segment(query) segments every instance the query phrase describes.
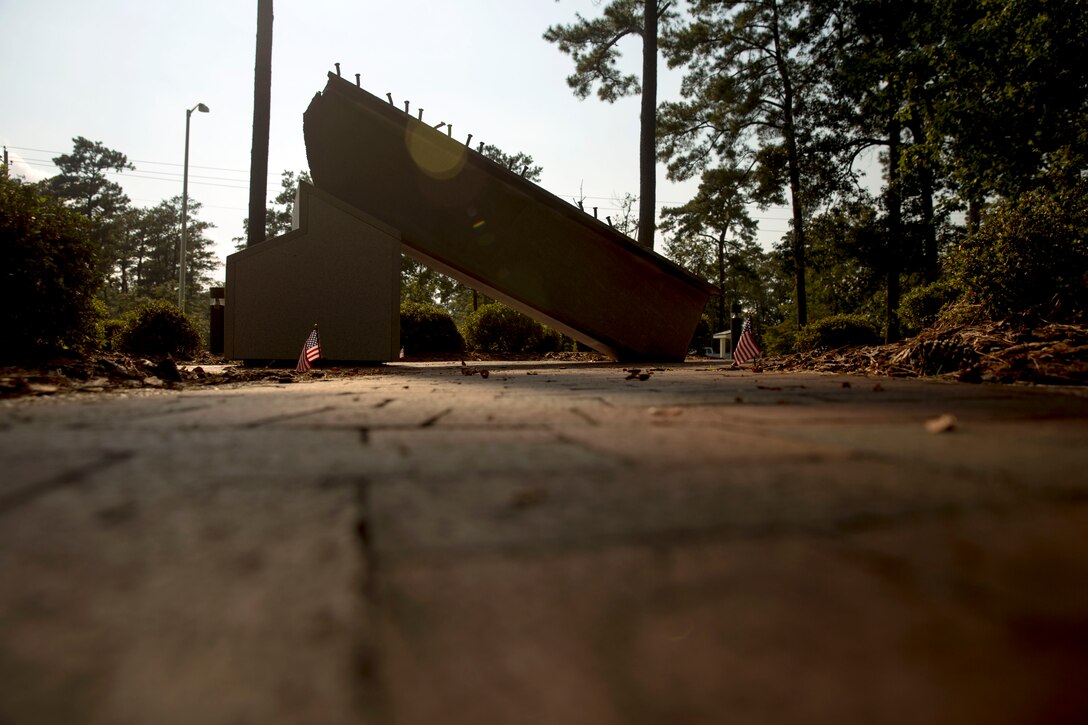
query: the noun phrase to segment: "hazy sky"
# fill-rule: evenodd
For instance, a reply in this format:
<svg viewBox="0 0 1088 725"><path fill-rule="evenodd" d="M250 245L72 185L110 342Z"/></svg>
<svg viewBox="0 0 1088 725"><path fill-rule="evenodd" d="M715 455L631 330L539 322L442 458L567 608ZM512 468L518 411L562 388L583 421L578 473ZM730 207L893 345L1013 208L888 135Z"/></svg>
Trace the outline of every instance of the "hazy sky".
<svg viewBox="0 0 1088 725"><path fill-rule="evenodd" d="M257 0L0 0L0 143L7 146L16 174L35 179L57 173L50 158L71 151L73 137L83 136L126 154L137 169L116 176L136 206L150 206L181 193L186 110L201 102L210 107L209 114L192 114L189 195L204 205L199 217L216 225L210 232L221 259L231 252L248 211L248 174L251 146ZM453 123L454 136L530 154L543 169L541 186L567 200L582 194L604 214L613 214L624 192L638 193L639 99L630 97L613 104L575 98L565 83L573 61L541 38L548 25L572 21L575 11L594 18L601 12L594 0L279 0L275 2L268 199L278 194L280 171L307 169L301 115L338 61L345 78L360 72L363 88L382 98L389 91L398 105L409 99L413 113L422 106L425 121ZM658 206L685 203L698 184L671 185L659 165ZM783 210L758 211L764 241L776 239L788 228ZM634 37L620 46L632 71L640 69L641 43ZM679 79L667 73L663 62L659 101L676 97Z"/></svg>

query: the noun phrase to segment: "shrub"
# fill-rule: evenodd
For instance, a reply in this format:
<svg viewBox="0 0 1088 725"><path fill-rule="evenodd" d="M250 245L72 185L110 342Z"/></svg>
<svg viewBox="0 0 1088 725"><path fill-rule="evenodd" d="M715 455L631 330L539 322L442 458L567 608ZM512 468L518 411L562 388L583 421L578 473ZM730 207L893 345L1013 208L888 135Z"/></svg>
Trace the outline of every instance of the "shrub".
<svg viewBox="0 0 1088 725"><path fill-rule="evenodd" d="M935 323L945 307L959 298L959 292L949 282L939 281L913 288L903 295L898 312L898 317L904 332L908 334L915 334Z"/></svg>
<svg viewBox="0 0 1088 725"><path fill-rule="evenodd" d="M997 203L985 217L978 231L964 240L951 256L950 265L954 283L965 291L967 302L979 304L992 319L1019 318L1026 320L1073 321L1083 316L1088 295L1088 181L1083 179L1072 187L1056 193L1040 189Z"/></svg>
<svg viewBox="0 0 1088 725"><path fill-rule="evenodd" d="M461 352L464 346L464 342L450 314L437 305L412 302L403 302L400 309L400 332L401 344L407 354Z"/></svg>
<svg viewBox="0 0 1088 725"><path fill-rule="evenodd" d="M848 314L831 315L808 324L798 333L797 346L800 351L809 351L821 349L834 349L847 346L879 345L880 339L876 327L866 318L860 315Z"/></svg>
<svg viewBox="0 0 1088 725"><path fill-rule="evenodd" d="M466 343L471 349L495 353L551 352L562 348L562 335L557 331L547 328L523 314L501 303L495 302L480 307L467 316L462 328Z"/></svg>
<svg viewBox="0 0 1088 725"><path fill-rule="evenodd" d="M102 345L103 349L112 351L120 349L120 336L125 327L125 320L120 318L112 318L104 320L102 324Z"/></svg>
<svg viewBox="0 0 1088 725"><path fill-rule="evenodd" d="M797 351L798 332L795 321L792 317L776 325L764 328L762 338L762 348L766 357L791 354Z"/></svg>
<svg viewBox="0 0 1088 725"><path fill-rule="evenodd" d="M167 355L188 356L196 352L200 344L200 335L193 321L174 304L161 300L153 300L144 303L126 315L121 329L115 336L115 344L120 351L143 355Z"/></svg>
<svg viewBox="0 0 1088 725"><path fill-rule="evenodd" d="M12 361L35 359L66 351L80 352L96 344L101 308L94 300L102 280L96 272L95 254L87 218L68 209L60 202L40 194L35 187L10 178L4 166L0 174L0 327L3 331L0 359Z"/></svg>

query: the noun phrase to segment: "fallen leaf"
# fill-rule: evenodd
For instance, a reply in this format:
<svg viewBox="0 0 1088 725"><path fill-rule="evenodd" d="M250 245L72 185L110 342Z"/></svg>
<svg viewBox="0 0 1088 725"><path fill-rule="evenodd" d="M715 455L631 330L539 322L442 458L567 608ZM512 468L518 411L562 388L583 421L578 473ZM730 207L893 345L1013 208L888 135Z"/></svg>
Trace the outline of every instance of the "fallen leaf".
<svg viewBox="0 0 1088 725"><path fill-rule="evenodd" d="M683 409L679 407L674 406L664 408L652 407L648 409L650 415L658 417L675 417L683 414Z"/></svg>
<svg viewBox="0 0 1088 725"><path fill-rule="evenodd" d="M950 414L944 414L935 418L926 421L925 428L927 432L935 434L949 432L955 429L957 424L957 418Z"/></svg>

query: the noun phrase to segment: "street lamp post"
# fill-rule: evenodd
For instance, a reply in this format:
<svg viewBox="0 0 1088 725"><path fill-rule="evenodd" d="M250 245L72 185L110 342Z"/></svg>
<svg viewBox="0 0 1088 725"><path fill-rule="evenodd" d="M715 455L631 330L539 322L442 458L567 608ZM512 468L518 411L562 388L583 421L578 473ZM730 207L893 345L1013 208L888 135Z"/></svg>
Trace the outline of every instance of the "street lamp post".
<svg viewBox="0 0 1088 725"><path fill-rule="evenodd" d="M188 200L187 196L189 149L189 138L191 114L195 111L205 113L209 112L209 108L203 103L199 103L186 111L185 143L183 177L182 216L181 238L179 252L179 274L178 307L184 312L185 282L186 245L187 237L187 212Z"/></svg>

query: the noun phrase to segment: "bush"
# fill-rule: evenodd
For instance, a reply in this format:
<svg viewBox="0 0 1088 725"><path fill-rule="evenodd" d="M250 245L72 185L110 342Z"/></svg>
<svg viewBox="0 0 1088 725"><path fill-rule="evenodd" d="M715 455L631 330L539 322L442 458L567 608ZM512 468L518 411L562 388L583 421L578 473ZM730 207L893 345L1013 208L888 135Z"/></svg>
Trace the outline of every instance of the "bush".
<svg viewBox="0 0 1088 725"><path fill-rule="evenodd" d="M436 353L446 353L461 352L464 346L464 342L450 314L437 305L412 302L403 302L400 309L400 332L401 344L407 354Z"/></svg>
<svg viewBox="0 0 1088 725"><path fill-rule="evenodd" d="M936 323L944 308L959 298L959 292L947 282L940 281L913 288L903 295L898 312L898 318L905 334L915 334Z"/></svg>
<svg viewBox="0 0 1088 725"><path fill-rule="evenodd" d="M467 316L462 328L466 344L472 349L484 352L501 353L552 352L560 350L562 346L562 335L557 331L547 328L523 314L501 303L495 302L480 307Z"/></svg>
<svg viewBox="0 0 1088 725"><path fill-rule="evenodd" d="M102 306L95 304L101 280L96 271L95 251L90 236L88 220L57 201L39 194L35 187L9 177L4 166L0 173L0 307L0 328L3 332L0 359L10 361L35 359L66 351L79 352L96 345Z"/></svg>
<svg viewBox="0 0 1088 725"><path fill-rule="evenodd" d="M797 351L798 333L795 320L791 317L776 325L764 328L762 338L762 348L764 353L767 357L791 354Z"/></svg>
<svg viewBox="0 0 1088 725"><path fill-rule="evenodd" d="M993 319L1019 318L1025 321L1075 321L1082 318L1088 298L1088 181L1083 179L1072 187L1056 193L1041 189L996 204L985 217L978 231L966 239L951 255L950 266L954 283L965 291L967 302L978 304Z"/></svg>
<svg viewBox="0 0 1088 725"><path fill-rule="evenodd" d="M833 349L849 346L875 345L880 343L880 338L876 328L868 319L860 315L848 314L831 315L808 324L798 333L797 346L800 351L811 351L821 349Z"/></svg>
<svg viewBox="0 0 1088 725"><path fill-rule="evenodd" d="M142 355L165 355L190 356L199 349L200 335L193 321L174 304L160 300L153 300L142 304L126 315L121 328L114 337L115 343L120 351Z"/></svg>
<svg viewBox="0 0 1088 725"><path fill-rule="evenodd" d="M102 324L102 348L109 351L120 350L120 336L125 327L125 320L120 318L111 318L105 320Z"/></svg>

